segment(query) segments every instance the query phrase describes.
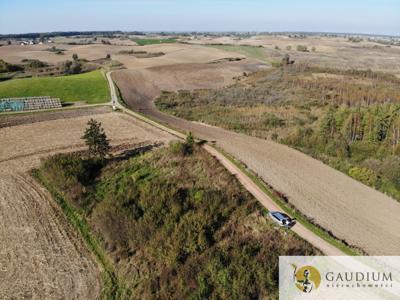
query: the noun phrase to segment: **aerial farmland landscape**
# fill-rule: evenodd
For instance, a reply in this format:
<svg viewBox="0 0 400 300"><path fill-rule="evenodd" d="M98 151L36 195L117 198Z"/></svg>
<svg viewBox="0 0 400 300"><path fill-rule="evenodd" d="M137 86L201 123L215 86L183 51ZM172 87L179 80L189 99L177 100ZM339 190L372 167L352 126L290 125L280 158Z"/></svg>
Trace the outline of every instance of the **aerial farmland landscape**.
<svg viewBox="0 0 400 300"><path fill-rule="evenodd" d="M227 1L192 4L179 0L167 2L74 0L64 4L41 0L33 3L27 1L1 2L0 37L0 299L400 299L400 263L391 266L391 289L358 298L336 298L323 294L330 281L319 266L320 279L315 276L313 260L303 267L293 265L293 288L302 290L293 298L283 297L281 257L360 257L400 257L400 5L394 1L342 1L326 4L311 0L299 4L289 0L274 4L261 1ZM47 12L48 18L38 21L32 16ZM85 16L90 12L97 16L90 19ZM316 298L307 298L312 290Z"/></svg>

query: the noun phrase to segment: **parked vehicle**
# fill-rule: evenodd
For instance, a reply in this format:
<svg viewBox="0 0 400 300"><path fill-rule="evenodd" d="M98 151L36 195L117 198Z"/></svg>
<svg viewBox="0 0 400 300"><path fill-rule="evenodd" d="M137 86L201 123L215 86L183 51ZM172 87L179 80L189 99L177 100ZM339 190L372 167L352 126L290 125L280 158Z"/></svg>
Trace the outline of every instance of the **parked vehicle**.
<svg viewBox="0 0 400 300"><path fill-rule="evenodd" d="M272 220L281 226L286 228L290 228L294 226L296 222L295 219L290 218L289 216L284 213L280 212L269 212L268 215Z"/></svg>

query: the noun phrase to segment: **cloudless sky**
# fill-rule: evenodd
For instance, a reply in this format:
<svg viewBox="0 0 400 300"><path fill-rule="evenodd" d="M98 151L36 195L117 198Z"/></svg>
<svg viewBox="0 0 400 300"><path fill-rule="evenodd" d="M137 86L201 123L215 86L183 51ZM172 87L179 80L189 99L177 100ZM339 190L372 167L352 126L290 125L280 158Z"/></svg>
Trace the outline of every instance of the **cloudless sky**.
<svg viewBox="0 0 400 300"><path fill-rule="evenodd" d="M0 0L0 33L14 33L87 30L160 31L304 31L370 33L394 35L400 35L400 0L265 0L106 0Z"/></svg>

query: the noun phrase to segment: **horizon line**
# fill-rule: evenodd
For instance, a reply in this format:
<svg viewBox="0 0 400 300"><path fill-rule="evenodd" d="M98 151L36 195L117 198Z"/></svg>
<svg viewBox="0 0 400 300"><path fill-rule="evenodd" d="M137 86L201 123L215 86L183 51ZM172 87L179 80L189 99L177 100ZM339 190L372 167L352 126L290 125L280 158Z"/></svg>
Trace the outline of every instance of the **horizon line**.
<svg viewBox="0 0 400 300"><path fill-rule="evenodd" d="M265 34L291 34L289 33L298 34L324 34L347 35L377 36L394 37L400 37L400 32L399 34L377 33L343 32L327 31L306 31L290 30L276 31L254 30L120 30L73 30L51 31L24 32L4 33L0 33L0 36L20 35L39 34L46 34L67 33L71 32L84 33L118 33L116 32L125 33L139 32L144 33L198 33L242 33Z"/></svg>

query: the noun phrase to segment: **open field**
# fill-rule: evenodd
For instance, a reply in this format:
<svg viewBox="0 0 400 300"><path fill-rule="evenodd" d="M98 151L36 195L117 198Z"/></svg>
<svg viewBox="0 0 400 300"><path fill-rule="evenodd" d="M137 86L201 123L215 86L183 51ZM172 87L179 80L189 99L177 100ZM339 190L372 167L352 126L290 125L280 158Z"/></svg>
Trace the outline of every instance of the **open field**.
<svg viewBox="0 0 400 300"><path fill-rule="evenodd" d="M269 36L264 36L260 35L247 38L222 37L214 38L203 37L196 40L191 40L189 43L210 45L211 44L222 44L238 46L242 45L253 46L262 46L267 59L278 60L287 52L295 61L306 61L316 66L349 69L349 68L362 69L369 69L397 74L400 75L400 46L395 46L387 47L381 44L370 41L363 41L356 43L352 42L347 39L339 37L314 37L298 38L281 35ZM299 45L307 46L309 52L300 52L296 50ZM315 52L312 51L312 47L315 47Z"/></svg>
<svg viewBox="0 0 400 300"><path fill-rule="evenodd" d="M17 97L48 96L56 98L60 98L62 102L84 101L89 104L93 104L107 102L109 98L109 93L106 79L101 71L94 71L88 73L58 77L49 77L31 78L10 80L2 82L0 82L0 98Z"/></svg>
<svg viewBox="0 0 400 300"><path fill-rule="evenodd" d="M143 98L149 99L158 96L161 91L174 91L180 89L185 89L218 88L231 84L236 81L234 78L243 74L243 72L253 72L264 68L265 66L259 62L245 59L247 60L228 62L230 61L224 61L206 64L202 63L161 65L152 67L123 70L113 72L112 77L116 81L119 88L125 91L129 89L131 94L137 97L131 97L132 101L139 101Z"/></svg>
<svg viewBox="0 0 400 300"><path fill-rule="evenodd" d="M0 299L22 298L45 299L98 299L101 289L100 271L92 254L87 251L84 243L67 221L49 194L27 174L30 169L38 166L41 158L59 152L67 152L84 149L84 143L80 138L88 120L92 117L102 122L109 137L112 145L164 142L171 140L171 136L122 114L116 113L105 113L101 109L98 114L85 116L80 114L76 117L70 116L66 119L44 120L39 117L38 122L19 125L0 129L2 144L0 151L0 221L1 225L0 234L1 243L0 248ZM57 112L49 114L60 114Z"/></svg>
<svg viewBox="0 0 400 300"><path fill-rule="evenodd" d="M147 115L161 122L184 131L193 131L196 136L211 141L216 141L220 147L240 160L275 189L286 195L291 203L305 215L350 244L359 247L370 254L383 255L396 255L400 246L400 233L396 230L400 225L399 220L396 216L400 213L400 204L387 196L364 185L316 160L288 147L274 142L235 133L215 127L187 121L161 113L154 106L152 99L159 94L161 90L189 88L185 81L185 73L181 74L175 81L171 83L169 73L156 77L157 81L152 84L146 79L148 70L120 71L113 73L113 77L121 91L123 97L128 106Z"/></svg>
<svg viewBox="0 0 400 300"><path fill-rule="evenodd" d="M209 47L210 47L222 50L229 52L233 52L236 53L241 54L247 57L252 58L259 60L263 62L270 62L267 60L267 56L263 48L253 46L241 45L235 46L237 45L209 45Z"/></svg>
<svg viewBox="0 0 400 300"><path fill-rule="evenodd" d="M364 41L354 43L344 38L322 37L314 37L298 38L281 35L271 36L260 36L246 38L224 37L214 38L204 37L188 40L189 44L156 44L141 46L136 46L126 41L116 42L112 45L95 44L89 45L73 45L57 43L57 48L65 49L64 55L57 55L46 50L52 45L30 45L24 46L14 45L0 47L0 58L10 63L20 63L22 59L37 59L50 63L58 63L70 58L75 52L82 59L94 60L104 58L107 54L111 54L112 58L123 62L127 68L131 68L180 63L205 62L228 57L247 56L270 61L280 61L284 54L288 53L295 61L306 61L314 65L322 67L345 68L368 69L393 73L400 76L400 46L387 47L376 42ZM136 59L118 55L118 51L127 51L133 49L137 51L142 50L149 52L163 52L167 54L162 58L152 59ZM308 47L308 52L302 52L295 50L300 44ZM217 45L217 49L210 49L201 45ZM72 38L68 38L68 42L74 41ZM311 50L315 46L315 52Z"/></svg>

